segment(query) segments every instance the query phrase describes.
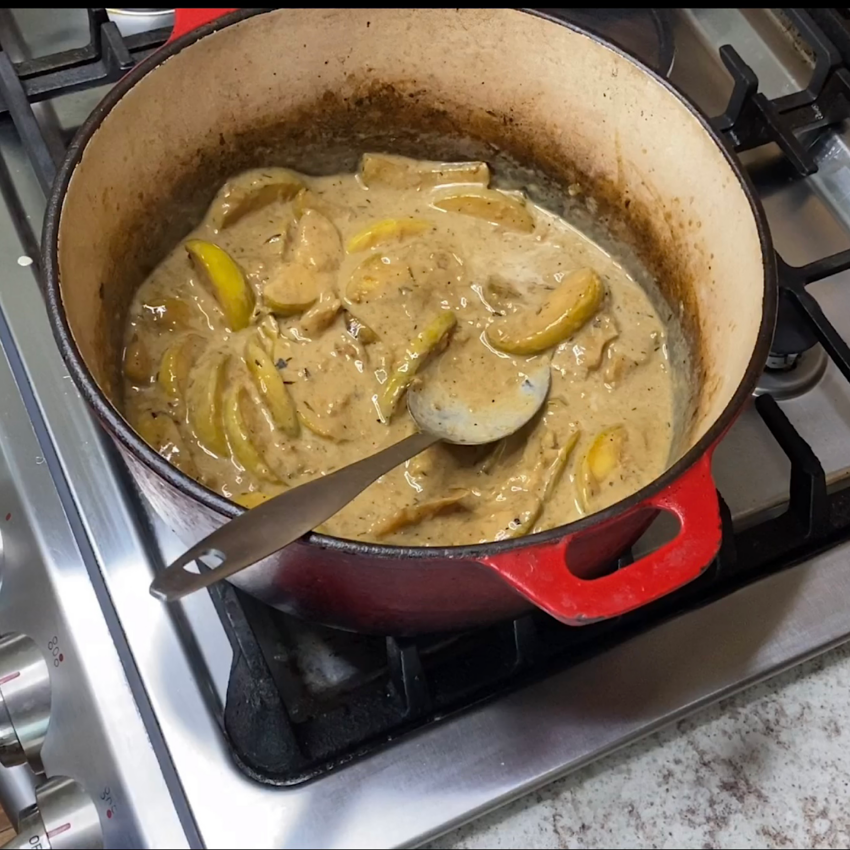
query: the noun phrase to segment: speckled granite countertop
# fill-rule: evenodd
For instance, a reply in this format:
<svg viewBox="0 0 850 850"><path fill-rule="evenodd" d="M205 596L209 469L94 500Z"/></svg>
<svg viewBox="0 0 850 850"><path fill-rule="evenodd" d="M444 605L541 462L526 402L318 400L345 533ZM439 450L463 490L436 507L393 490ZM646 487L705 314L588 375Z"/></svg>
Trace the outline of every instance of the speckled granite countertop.
<svg viewBox="0 0 850 850"><path fill-rule="evenodd" d="M847 848L850 844L850 645L846 645L738 695L577 772L433 842L430 848L628 848L803 847Z"/></svg>

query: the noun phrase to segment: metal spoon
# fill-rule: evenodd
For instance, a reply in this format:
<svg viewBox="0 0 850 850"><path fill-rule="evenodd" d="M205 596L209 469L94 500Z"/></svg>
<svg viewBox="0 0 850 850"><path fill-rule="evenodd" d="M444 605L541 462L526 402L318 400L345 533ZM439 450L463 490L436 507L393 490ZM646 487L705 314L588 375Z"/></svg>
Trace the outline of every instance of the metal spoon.
<svg viewBox="0 0 850 850"><path fill-rule="evenodd" d="M290 544L335 514L381 476L441 440L462 445L479 445L497 441L515 432L530 420L543 404L549 389L551 374L548 357L531 363L516 389L479 410L474 409L439 382L422 381L407 390L407 405L419 431L375 454L276 496L223 525L158 574L150 586L150 593L158 599L171 602L229 577ZM199 571L194 562L200 562L206 569Z"/></svg>

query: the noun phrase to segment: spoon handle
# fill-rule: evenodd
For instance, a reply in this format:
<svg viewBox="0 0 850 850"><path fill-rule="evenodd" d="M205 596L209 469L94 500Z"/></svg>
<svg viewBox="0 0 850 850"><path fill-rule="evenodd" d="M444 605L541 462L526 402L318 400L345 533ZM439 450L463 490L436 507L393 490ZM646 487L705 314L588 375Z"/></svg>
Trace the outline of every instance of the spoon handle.
<svg viewBox="0 0 850 850"><path fill-rule="evenodd" d="M267 501L226 523L189 550L156 576L150 587L151 594L159 599L171 602L227 578L285 547L335 514L382 475L439 441L439 437L426 433L416 433L370 456L327 475L291 489ZM196 560L208 568L198 571Z"/></svg>

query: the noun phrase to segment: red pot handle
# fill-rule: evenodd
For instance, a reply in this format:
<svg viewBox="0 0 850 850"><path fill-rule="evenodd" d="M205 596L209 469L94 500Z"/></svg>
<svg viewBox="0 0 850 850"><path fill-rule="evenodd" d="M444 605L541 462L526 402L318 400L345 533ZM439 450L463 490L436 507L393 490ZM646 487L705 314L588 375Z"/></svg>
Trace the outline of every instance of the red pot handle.
<svg viewBox="0 0 850 850"><path fill-rule="evenodd" d="M574 626L618 616L670 593L699 576L710 564L720 547L722 530L717 492L711 474L711 453L707 453L682 476L666 489L643 503L643 507L667 510L678 518L681 526L676 537L654 552L611 574L592 580L581 579L568 569L567 560L570 546L582 536L582 531L553 543L519 549L479 560L494 570L524 596L557 619Z"/></svg>
<svg viewBox="0 0 850 850"><path fill-rule="evenodd" d="M170 42L201 26L214 20L223 15L238 10L234 9L176 9L174 26L169 41Z"/></svg>

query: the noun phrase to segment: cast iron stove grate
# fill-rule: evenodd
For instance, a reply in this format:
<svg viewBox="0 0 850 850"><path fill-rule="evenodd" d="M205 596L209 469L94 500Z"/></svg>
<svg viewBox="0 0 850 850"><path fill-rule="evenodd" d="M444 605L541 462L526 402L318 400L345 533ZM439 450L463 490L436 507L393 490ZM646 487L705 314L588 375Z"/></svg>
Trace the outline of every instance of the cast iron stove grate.
<svg viewBox="0 0 850 850"><path fill-rule="evenodd" d="M391 743L393 739L579 662L669 618L708 603L770 573L790 566L850 536L850 488L828 495L822 465L773 400L764 394L756 400L756 408L790 461L789 505L784 514L737 531L721 498L725 543L711 567L696 581L664 599L622 618L580 628L565 627L540 612L471 632L411 639L355 635L306 625L254 601L224 583L210 591L235 650L222 722L235 759L248 776L267 784L288 786L310 779ZM728 107L714 122L735 150L746 150L776 141L802 177L817 167L797 137L802 131L849 118L850 36L845 17L833 10L813 10L814 17L830 31L829 39L811 16L800 10L784 10L817 59L812 81L805 91L771 101L759 93L755 74L730 46L721 50L736 85ZM32 105L49 97L115 80L136 61L164 42L168 32L158 31L124 40L102 10L89 10L91 40L88 47L34 60L26 58L25 47L8 10L0 10L0 121L6 113L13 121L43 188L49 189L66 140L37 117ZM791 331L778 330L778 341L797 353L819 340L850 381L850 351L806 290L807 284L850 267L850 250L796 269L781 263L784 306ZM28 246L35 239L9 180L1 180L3 195ZM647 20L660 21L658 56L669 56L667 18L652 14Z"/></svg>

